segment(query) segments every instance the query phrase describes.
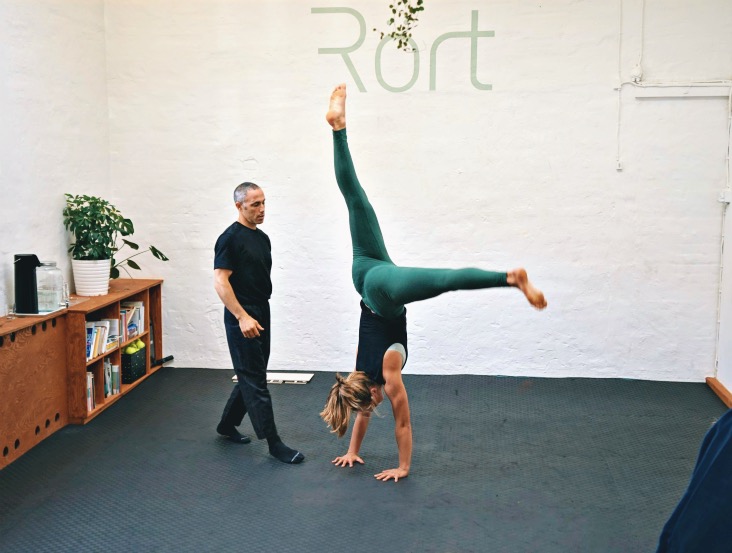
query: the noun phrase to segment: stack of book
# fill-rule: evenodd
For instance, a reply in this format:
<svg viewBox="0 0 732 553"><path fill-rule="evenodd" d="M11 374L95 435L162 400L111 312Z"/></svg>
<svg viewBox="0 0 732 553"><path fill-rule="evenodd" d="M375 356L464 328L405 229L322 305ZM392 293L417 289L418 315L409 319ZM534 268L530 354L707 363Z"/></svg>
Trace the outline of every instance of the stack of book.
<svg viewBox="0 0 732 553"><path fill-rule="evenodd" d="M103 319L99 321L86 321L86 355L88 361L103 354L115 348L119 345L120 331L120 319Z"/></svg>
<svg viewBox="0 0 732 553"><path fill-rule="evenodd" d="M114 364L113 365L109 359L105 359L104 364L104 394L105 398L120 393L120 369L119 365Z"/></svg>
<svg viewBox="0 0 732 553"><path fill-rule="evenodd" d="M86 389L87 405L87 409L89 412L93 411L96 407L96 401L94 389L94 375L92 371L87 371L86 376L87 376L86 383L87 381Z"/></svg>
<svg viewBox="0 0 732 553"><path fill-rule="evenodd" d="M145 309L144 302L140 301L125 301L120 303L120 311L121 319L120 328L122 332L121 337L124 342L144 332L145 326Z"/></svg>

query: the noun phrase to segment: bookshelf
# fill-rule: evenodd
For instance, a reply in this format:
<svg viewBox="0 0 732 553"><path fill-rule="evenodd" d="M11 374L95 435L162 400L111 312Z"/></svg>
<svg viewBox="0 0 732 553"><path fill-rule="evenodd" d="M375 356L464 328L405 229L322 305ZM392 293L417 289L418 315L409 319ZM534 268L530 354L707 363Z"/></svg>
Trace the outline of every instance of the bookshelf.
<svg viewBox="0 0 732 553"><path fill-rule="evenodd" d="M162 366L152 362L163 358L162 312L162 279L117 279L110 282L110 291L106 296L90 297L72 296L69 307L50 314L10 319L0 316L0 469L11 463L43 440L70 423L85 424L133 389ZM130 301L142 302L145 309L145 320L138 334L89 359L86 353L86 321L119 318L121 306ZM105 359L122 367L123 349L138 338L146 345L141 351L141 374L133 383L120 383L120 394L105 396L103 371ZM87 371L93 374L95 407L88 410L86 392Z"/></svg>
<svg viewBox="0 0 732 553"><path fill-rule="evenodd" d="M66 382L69 423L85 424L123 397L162 366L153 364L154 359L162 359L162 279L117 279L110 281L110 292L104 296L75 298L67 310L67 331L68 337L66 359L67 375ZM121 340L117 346L87 358L87 322L101 321L105 319L120 319L121 311L128 302L136 302L144 307L144 320L136 335ZM139 339L145 345L136 355L136 361L142 363L139 377L125 384L122 377L123 365L126 361L124 351ZM105 395L105 361L120 368L119 394ZM93 376L93 386L90 398L87 392L88 372Z"/></svg>

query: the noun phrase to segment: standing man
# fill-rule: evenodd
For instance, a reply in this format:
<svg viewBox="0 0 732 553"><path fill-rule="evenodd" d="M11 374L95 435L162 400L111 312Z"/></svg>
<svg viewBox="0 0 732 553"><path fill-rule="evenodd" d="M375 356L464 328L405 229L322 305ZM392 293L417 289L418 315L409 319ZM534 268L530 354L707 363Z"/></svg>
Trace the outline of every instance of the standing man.
<svg viewBox="0 0 732 553"><path fill-rule="evenodd" d="M235 372L238 380L224 409L221 420L217 427L218 433L237 443L245 444L251 442L250 438L239 433L236 428L248 412L258 439L267 439L270 454L282 462L293 464L302 462L304 457L301 453L286 446L278 435L274 419L271 397L267 385L266 373L270 350L270 316L269 299L273 290L270 275L272 263L270 240L266 234L257 228L265 219L265 196L261 188L253 182L244 182L235 188L234 199L239 218L221 234L215 245L214 271L215 289L225 306L224 320L229 348Z"/></svg>

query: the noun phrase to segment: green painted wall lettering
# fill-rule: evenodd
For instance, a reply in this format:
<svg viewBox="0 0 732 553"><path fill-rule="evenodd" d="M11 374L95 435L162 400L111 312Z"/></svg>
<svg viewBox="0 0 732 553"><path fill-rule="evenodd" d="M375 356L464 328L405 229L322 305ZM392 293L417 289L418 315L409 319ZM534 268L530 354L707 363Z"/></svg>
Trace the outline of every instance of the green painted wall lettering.
<svg viewBox="0 0 732 553"><path fill-rule="evenodd" d="M471 46L470 53L470 75L471 83L477 90L492 90L492 84L479 82L477 75L477 66L478 38L487 38L496 36L494 31L478 31L478 10L471 10L471 31L445 33L437 37L430 48L430 67L429 90L436 90L436 63L438 47L446 40L456 38L469 38ZM336 54L341 55L356 85L361 92L367 91L349 55L362 46L366 37L366 24L362 15L354 9L345 7L332 7L330 8L311 8L311 13L318 14L348 14L355 18L359 26L359 35L357 39L352 45L344 47L318 48L318 54ZM401 86L394 86L386 82L383 77L381 63L382 51L386 44L390 42L391 38L385 37L380 41L375 54L375 73L377 81L386 90L393 92L403 92L413 87L419 77L420 55L417 45L411 38L408 42L412 49L412 54L414 63L412 75L408 82Z"/></svg>

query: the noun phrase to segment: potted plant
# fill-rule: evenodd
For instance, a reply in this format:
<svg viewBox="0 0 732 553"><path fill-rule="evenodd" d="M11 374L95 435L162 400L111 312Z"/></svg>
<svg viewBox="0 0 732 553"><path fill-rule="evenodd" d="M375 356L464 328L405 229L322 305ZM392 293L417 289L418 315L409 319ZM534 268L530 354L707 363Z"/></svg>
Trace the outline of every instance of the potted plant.
<svg viewBox="0 0 732 553"><path fill-rule="evenodd" d="M132 258L149 251L155 258L165 261L169 260L161 251L151 245L148 249L134 253L118 261L114 256L125 247L138 251L139 245L124 238L134 233L134 226L131 220L124 217L116 207L104 199L94 196L66 194L66 206L63 211L63 220L65 228L73 234L75 240L68 249L72 256L72 267L77 294L85 296L103 295L109 292L109 279L119 278L121 268L129 275L128 268L140 270L139 266Z"/></svg>

